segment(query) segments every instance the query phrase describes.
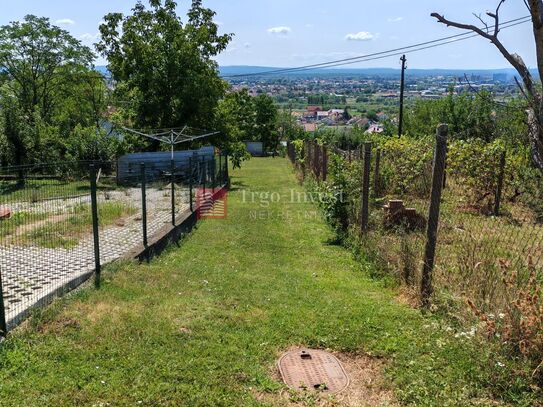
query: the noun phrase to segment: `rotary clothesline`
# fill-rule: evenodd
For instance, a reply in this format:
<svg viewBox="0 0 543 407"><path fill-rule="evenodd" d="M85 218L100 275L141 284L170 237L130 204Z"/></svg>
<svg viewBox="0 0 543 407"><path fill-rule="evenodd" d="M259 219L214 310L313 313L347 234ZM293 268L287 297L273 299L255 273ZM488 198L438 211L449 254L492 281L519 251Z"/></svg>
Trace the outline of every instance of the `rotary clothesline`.
<svg viewBox="0 0 543 407"><path fill-rule="evenodd" d="M174 149L176 145L183 143L189 142L219 134L221 132L207 132L206 130L196 129L186 126L182 128L157 129L145 131L141 130L133 129L122 127L123 130L137 135L161 142L161 143L169 145L171 149L171 159L174 160ZM198 134L194 135L189 133L195 131L204 132L204 134Z"/></svg>

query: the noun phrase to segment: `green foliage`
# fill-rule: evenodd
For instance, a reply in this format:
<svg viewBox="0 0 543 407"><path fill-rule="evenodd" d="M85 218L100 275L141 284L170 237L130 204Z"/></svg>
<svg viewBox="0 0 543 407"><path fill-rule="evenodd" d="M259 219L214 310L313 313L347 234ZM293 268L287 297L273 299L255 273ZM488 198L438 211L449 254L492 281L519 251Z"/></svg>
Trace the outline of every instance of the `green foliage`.
<svg viewBox="0 0 543 407"><path fill-rule="evenodd" d="M49 19L27 15L22 22L16 21L0 28L0 68L4 77L9 83L10 90L15 94L23 112L31 119L38 110L41 117L48 123L54 114L55 103L60 100L54 97L58 87L63 85L79 72L84 71L91 66L94 56L91 50L83 45L66 31L50 24Z"/></svg>
<svg viewBox="0 0 543 407"><path fill-rule="evenodd" d="M231 155L236 168L249 157L244 144L245 141L262 141L266 149L273 152L277 150L282 132L279 131L279 121L277 108L272 98L263 94L255 98L250 96L248 90L244 89L236 92L230 92L220 101L216 111L216 118L215 127L221 131L221 137L215 140L216 144Z"/></svg>
<svg viewBox="0 0 543 407"><path fill-rule="evenodd" d="M256 140L262 141L266 150L274 152L277 150L279 143L279 137L280 133L277 130L277 122L278 112L274 101L268 94L261 94L254 99L255 117L255 132L254 136Z"/></svg>
<svg viewBox="0 0 543 407"><path fill-rule="evenodd" d="M503 144L498 140L491 143L486 143L481 140L476 139L469 141L457 141L449 144L448 156L447 160L448 172L459 183L468 189L470 196L469 202L482 207L490 205L494 202L494 196L497 186L500 169L500 157L505 150Z"/></svg>
<svg viewBox="0 0 543 407"><path fill-rule="evenodd" d="M309 95L307 101L309 105L319 105L325 107L336 105L344 105L346 102L346 96L339 96L327 94L316 94L314 95Z"/></svg>
<svg viewBox="0 0 543 407"><path fill-rule="evenodd" d="M339 239L343 239L346 235L349 224L349 203L346 195L350 185L350 175L346 167L345 159L336 154L331 154L329 161L329 177L327 181L316 186L316 189L320 195L319 202L327 221L334 229Z"/></svg>
<svg viewBox="0 0 543 407"><path fill-rule="evenodd" d="M230 34L219 35L217 25L213 20L215 14L212 10L202 7L202 0L193 0L188 15L188 21L184 24L176 13L176 2L169 0L151 0L149 10L140 1L135 5L132 15L124 16L119 13L112 13L104 16L104 22L100 27L101 39L97 46L98 51L108 60L108 67L114 79L122 85L116 92L118 98L129 101L134 128L168 128L187 124L196 127L207 127L212 123L215 110L226 89L226 84L218 75L218 66L213 58L226 48L232 37Z"/></svg>
<svg viewBox="0 0 543 407"><path fill-rule="evenodd" d="M406 134L419 138L435 134L436 127L441 123L448 123L451 139L469 140L478 139L489 142L502 137L510 145L523 145L527 139L526 116L524 102L517 100L512 101L504 106L495 102L493 94L486 90L482 90L476 94L466 93L455 95L451 92L447 97L437 100L418 100L411 108L406 110L404 127Z"/></svg>
<svg viewBox="0 0 543 407"><path fill-rule="evenodd" d="M1 140L5 147L1 154L0 159L4 164L19 165L37 162L49 162L75 158L85 160L95 158L85 153L85 147L81 147L82 154L69 154L69 147L85 141L80 139L83 129L86 134L98 134L106 104L107 90L102 76L92 69L93 53L67 32L50 24L48 19L29 15L21 22L15 22L0 28L0 68L3 84L0 88Z"/></svg>
<svg viewBox="0 0 543 407"><path fill-rule="evenodd" d="M410 193L421 196L427 195L430 191L433 151L433 142L430 138L422 139L413 139L404 136L400 138L388 138L380 139L379 144L381 148L383 157L381 161L382 187L394 194L403 194Z"/></svg>

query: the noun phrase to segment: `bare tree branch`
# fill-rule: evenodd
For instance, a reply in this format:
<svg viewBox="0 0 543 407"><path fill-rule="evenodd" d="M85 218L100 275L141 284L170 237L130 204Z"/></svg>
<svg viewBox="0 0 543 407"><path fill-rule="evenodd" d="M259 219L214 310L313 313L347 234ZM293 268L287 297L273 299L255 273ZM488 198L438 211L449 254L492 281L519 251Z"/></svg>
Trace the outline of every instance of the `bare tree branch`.
<svg viewBox="0 0 543 407"><path fill-rule="evenodd" d="M523 87L522 86L518 80L518 79L515 75L514 79L519 89L524 97L530 102L530 100L526 94Z"/></svg>
<svg viewBox="0 0 543 407"><path fill-rule="evenodd" d="M528 93L533 98L537 97L537 93L535 87L533 79L529 70L521 57L516 54L511 54L505 47L498 38L497 34L489 34L482 29L474 25L460 23L446 19L444 16L437 13L432 13L431 16L437 19L440 23L457 28L474 32L493 43L507 60L517 71L521 77ZM496 21L495 33L499 30L499 18L497 14L494 17ZM504 1L502 0L497 9L497 13L499 13L499 8ZM537 1L541 4L541 0L529 0L532 1Z"/></svg>
<svg viewBox="0 0 543 407"><path fill-rule="evenodd" d="M478 15L474 13L473 14L485 27L487 33L489 33L490 30L488 25L485 20L483 20L480 14Z"/></svg>
<svg viewBox="0 0 543 407"><path fill-rule="evenodd" d="M468 78L466 73L464 73L464 77L469 87L473 92L478 93L478 92L472 85L469 79Z"/></svg>

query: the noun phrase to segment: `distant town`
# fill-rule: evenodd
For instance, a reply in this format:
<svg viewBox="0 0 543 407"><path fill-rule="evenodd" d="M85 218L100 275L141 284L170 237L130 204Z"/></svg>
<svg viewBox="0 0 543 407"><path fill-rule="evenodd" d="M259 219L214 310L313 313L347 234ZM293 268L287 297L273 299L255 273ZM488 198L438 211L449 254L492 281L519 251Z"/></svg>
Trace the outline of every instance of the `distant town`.
<svg viewBox="0 0 543 407"><path fill-rule="evenodd" d="M245 89L253 96L264 94L271 96L282 109L290 111L306 132L314 132L322 128L332 128L346 130L354 126L366 129L368 133L381 133L384 129L383 123L388 120L396 122L400 93L400 71L389 69L357 72L336 70L330 72L322 71L283 76L242 76L245 70L226 70L233 91ZM494 71L457 71L415 70L413 74L407 71L405 89L405 102L407 106L421 99L440 99L452 93L457 94L467 92L475 93L483 89L491 91L497 101L506 102L518 95L518 88L515 82L513 73L508 70ZM262 68L254 67L253 71L259 72Z"/></svg>

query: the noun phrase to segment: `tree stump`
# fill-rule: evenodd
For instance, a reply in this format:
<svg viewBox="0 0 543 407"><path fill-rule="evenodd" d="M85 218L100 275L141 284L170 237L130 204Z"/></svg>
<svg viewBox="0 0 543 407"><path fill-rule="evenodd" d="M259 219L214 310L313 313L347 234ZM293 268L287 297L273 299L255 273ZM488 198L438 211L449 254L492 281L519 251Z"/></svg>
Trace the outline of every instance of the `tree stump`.
<svg viewBox="0 0 543 407"><path fill-rule="evenodd" d="M0 220L6 220L10 218L12 214L10 209L6 207L0 207Z"/></svg>
<svg viewBox="0 0 543 407"><path fill-rule="evenodd" d="M385 215L384 218L384 226L388 229L392 229L402 227L407 231L411 232L424 230L426 228L427 222L425 217L417 212L415 208L406 208L402 200L390 200L388 204L384 206Z"/></svg>

